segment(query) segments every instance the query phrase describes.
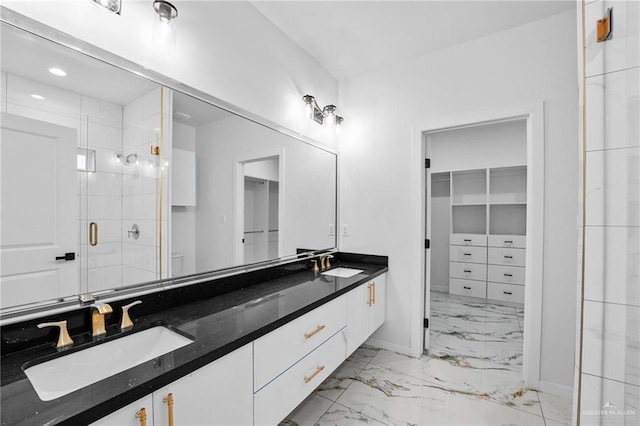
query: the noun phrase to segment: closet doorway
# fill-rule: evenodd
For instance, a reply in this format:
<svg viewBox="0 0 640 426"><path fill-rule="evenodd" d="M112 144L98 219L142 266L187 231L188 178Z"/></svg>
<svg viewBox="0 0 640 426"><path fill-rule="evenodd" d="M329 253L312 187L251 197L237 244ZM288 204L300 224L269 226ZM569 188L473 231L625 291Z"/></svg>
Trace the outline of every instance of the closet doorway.
<svg viewBox="0 0 640 426"><path fill-rule="evenodd" d="M422 138L426 161L424 177L424 227L426 240L424 262L424 350L434 356L440 356L483 369L485 363L499 364L522 373L526 384L535 387L539 380L542 256L542 217L543 149L534 149L534 142L542 143L542 133L534 130L538 118L532 113L490 120L461 122L456 125L423 127Z"/></svg>

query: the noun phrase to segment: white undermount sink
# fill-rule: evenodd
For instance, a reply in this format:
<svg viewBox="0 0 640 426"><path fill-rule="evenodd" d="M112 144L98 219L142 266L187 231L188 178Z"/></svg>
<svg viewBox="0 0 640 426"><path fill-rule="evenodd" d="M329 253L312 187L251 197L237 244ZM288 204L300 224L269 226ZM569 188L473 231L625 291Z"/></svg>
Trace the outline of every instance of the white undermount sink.
<svg viewBox="0 0 640 426"><path fill-rule="evenodd" d="M363 272L363 270L356 269L343 267L339 267L322 273L322 275L325 275L338 277L343 278L349 278Z"/></svg>
<svg viewBox="0 0 640 426"><path fill-rule="evenodd" d="M41 400L50 401L92 384L179 348L191 344L192 340L163 326L158 326L141 331L42 363L29 367L24 370Z"/></svg>

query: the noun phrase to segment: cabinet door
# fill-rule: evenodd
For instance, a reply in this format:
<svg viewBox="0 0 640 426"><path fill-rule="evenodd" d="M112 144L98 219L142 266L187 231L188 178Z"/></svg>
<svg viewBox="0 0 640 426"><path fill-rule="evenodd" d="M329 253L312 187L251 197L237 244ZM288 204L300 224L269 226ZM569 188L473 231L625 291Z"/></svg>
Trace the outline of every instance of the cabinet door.
<svg viewBox="0 0 640 426"><path fill-rule="evenodd" d="M171 393L173 399L173 422L174 426L218 425L222 426L239 425L245 426L253 424L253 381L252 343L241 348L209 364L153 393L154 425L169 425L169 408L164 399Z"/></svg>
<svg viewBox="0 0 640 426"><path fill-rule="evenodd" d="M384 323L386 316L386 285L385 274L373 279L371 283L373 287L372 294L373 296L371 305L369 309L369 336Z"/></svg>
<svg viewBox="0 0 640 426"><path fill-rule="evenodd" d="M153 407L152 396L149 395L119 410L114 412L103 418L91 424L93 426L153 426Z"/></svg>
<svg viewBox="0 0 640 426"><path fill-rule="evenodd" d="M356 288L348 293L347 337L347 356L351 355L369 336L369 317L370 289L370 283L366 283Z"/></svg>

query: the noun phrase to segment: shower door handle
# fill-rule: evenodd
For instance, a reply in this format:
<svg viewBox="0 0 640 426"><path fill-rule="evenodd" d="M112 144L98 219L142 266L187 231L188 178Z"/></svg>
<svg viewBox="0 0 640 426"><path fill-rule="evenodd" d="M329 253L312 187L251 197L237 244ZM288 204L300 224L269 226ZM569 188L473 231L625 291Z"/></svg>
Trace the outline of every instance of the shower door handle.
<svg viewBox="0 0 640 426"><path fill-rule="evenodd" d="M98 243L98 226L97 222L91 222L89 225L89 244L92 246L96 246Z"/></svg>

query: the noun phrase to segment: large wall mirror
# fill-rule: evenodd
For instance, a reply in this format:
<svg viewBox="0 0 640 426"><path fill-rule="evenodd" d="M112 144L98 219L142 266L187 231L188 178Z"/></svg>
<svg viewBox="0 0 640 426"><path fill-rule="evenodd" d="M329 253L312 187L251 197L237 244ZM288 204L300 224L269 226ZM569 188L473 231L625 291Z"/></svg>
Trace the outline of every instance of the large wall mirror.
<svg viewBox="0 0 640 426"><path fill-rule="evenodd" d="M293 256L305 250L322 250L336 247L336 153L271 127L260 120L250 119L214 105L216 101L190 89L175 90L169 79L160 83L93 57L4 22L1 26L2 135L0 140L1 200L1 312L15 311L17 307L87 293L97 293L175 277L191 275Z"/></svg>

